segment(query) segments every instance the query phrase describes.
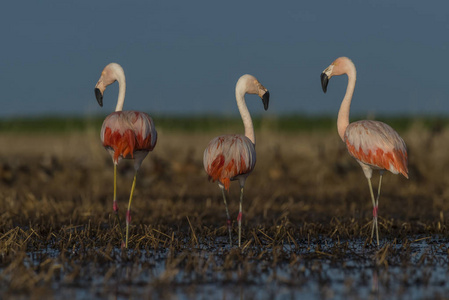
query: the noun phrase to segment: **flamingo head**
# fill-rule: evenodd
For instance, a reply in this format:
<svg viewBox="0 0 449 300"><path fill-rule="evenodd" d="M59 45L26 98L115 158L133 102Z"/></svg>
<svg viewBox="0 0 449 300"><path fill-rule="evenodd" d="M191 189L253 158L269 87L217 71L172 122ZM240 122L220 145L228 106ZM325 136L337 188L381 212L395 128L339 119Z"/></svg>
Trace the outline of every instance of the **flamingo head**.
<svg viewBox="0 0 449 300"><path fill-rule="evenodd" d="M352 73L352 70L356 71L354 65L350 59L346 57L339 57L321 73L321 83L323 91L325 94L327 91L327 86L329 81L332 76L338 76L340 75Z"/></svg>
<svg viewBox="0 0 449 300"><path fill-rule="evenodd" d="M103 95L105 90L107 86L113 83L119 79L124 78L124 72L122 68L119 64L115 63L110 63L104 68L98 81L95 87L95 94L97 101L102 108L103 104Z"/></svg>
<svg viewBox="0 0 449 300"><path fill-rule="evenodd" d="M265 110L267 110L269 105L269 100L270 94L268 90L253 76L248 74L245 74L240 77L236 85L236 96L240 95L242 98L245 93L252 94L257 94L262 100Z"/></svg>

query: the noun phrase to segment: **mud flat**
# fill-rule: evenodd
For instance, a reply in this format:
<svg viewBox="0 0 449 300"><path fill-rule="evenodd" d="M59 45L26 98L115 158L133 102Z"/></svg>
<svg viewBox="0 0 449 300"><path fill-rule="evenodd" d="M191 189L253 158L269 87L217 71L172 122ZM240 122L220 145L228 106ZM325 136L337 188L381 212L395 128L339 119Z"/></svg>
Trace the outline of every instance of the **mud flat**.
<svg viewBox="0 0 449 300"><path fill-rule="evenodd" d="M0 298L115 298L208 299L212 298L273 299L309 298L356 299L363 298L446 299L449 288L447 281L448 260L449 160L449 129L444 126L435 131L418 122L399 132L408 144L410 180L389 173L384 177L382 198L379 206L381 247L369 244L372 210L367 184L360 167L349 156L334 130L301 131L273 130L261 123L257 131L257 164L245 187L242 250L228 246L225 211L218 186L208 181L202 166L202 152L209 141L219 130L189 132L160 128L158 145L144 162L138 176L135 194L129 251L121 251L118 226L112 212L113 169L110 157L100 144L97 130L91 128L66 132L0 132ZM120 211L123 220L133 175L133 163L123 162L119 168L118 195ZM231 185L229 205L236 240L236 220L238 209L238 183Z"/></svg>

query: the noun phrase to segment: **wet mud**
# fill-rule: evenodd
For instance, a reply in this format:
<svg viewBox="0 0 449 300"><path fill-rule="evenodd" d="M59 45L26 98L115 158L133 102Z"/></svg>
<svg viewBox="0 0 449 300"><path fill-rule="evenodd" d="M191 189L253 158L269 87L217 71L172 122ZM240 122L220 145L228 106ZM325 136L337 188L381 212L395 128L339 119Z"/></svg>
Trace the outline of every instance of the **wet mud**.
<svg viewBox="0 0 449 300"><path fill-rule="evenodd" d="M345 299L397 298L410 299L447 299L448 246L449 174L446 170L449 165L449 129L442 128L437 134L417 124L401 133L408 146L410 179L388 173L384 177L379 207L380 247L371 244L372 206L366 180L360 167L348 154L336 132L323 130L309 133L272 132L263 128L257 132L257 161L255 170L247 180L243 205L242 247L229 247L224 206L218 186L208 181L202 166L202 152L216 132L189 133L160 130L158 145L143 163L138 175L133 203L129 250L120 249L120 231L112 210L113 168L110 156L100 145L97 130L52 134L0 133L0 298L43 298L102 299L106 298L191 299L292 299L296 298ZM118 169L118 199L120 217L124 219L134 172L132 162L123 160ZM238 183L232 182L228 202L233 225L233 245L237 242ZM377 174L372 183L377 186Z"/></svg>

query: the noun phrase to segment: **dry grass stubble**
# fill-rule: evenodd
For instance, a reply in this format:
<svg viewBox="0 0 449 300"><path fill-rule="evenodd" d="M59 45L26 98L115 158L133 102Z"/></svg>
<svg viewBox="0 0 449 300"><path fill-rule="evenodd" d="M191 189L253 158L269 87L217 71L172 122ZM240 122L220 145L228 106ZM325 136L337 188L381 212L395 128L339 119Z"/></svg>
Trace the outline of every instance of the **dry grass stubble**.
<svg viewBox="0 0 449 300"><path fill-rule="evenodd" d="M144 162L138 176L132 211L131 252L127 254L118 251L119 236L112 210L112 191L113 169L110 157L100 144L97 131L55 135L1 134L0 144L9 146L0 148L0 257L1 281L7 284L9 291L28 289L33 290L45 283L70 284L94 281L99 276L107 287L111 286L111 278L121 278L116 262L129 266L127 277L130 281L144 272L145 266L154 267L164 261L165 271L156 275L153 283L170 282L181 272L193 271L204 280L211 281L235 275L224 271L244 268L240 276L246 280L263 269L283 261L294 267L308 255L338 258L346 257L351 251L351 239L366 240L370 233L372 210L368 187L360 167L349 155L335 132L320 131L307 133L289 134L262 129L257 135L257 165L245 188L243 227L244 252L223 248L227 245L224 207L217 184L208 182L202 166L202 152L214 133L198 133L190 135L160 130L158 145ZM388 173L385 177L379 211L381 237L393 243L411 236L447 234L448 188L449 176L446 171L449 161L446 151L449 141L449 129L431 133L418 123L411 130L401 133L409 148L410 180ZM132 163L123 161L119 168L118 193L120 212L124 216L133 174ZM238 183L232 183L230 194L230 211L235 221L238 209ZM392 252L389 246L374 253L385 263ZM319 251L320 239L335 243L322 245L327 251ZM258 267L251 266L252 260L267 261ZM291 245L296 251L287 251L284 245ZM313 253L303 250L318 247ZM206 251L195 254L194 249Z"/></svg>

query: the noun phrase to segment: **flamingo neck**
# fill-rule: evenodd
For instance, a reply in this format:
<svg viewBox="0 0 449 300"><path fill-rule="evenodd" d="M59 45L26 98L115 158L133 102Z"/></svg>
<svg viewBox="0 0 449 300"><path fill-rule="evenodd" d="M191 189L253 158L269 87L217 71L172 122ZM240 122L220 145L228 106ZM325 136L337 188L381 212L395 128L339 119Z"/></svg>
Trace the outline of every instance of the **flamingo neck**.
<svg viewBox="0 0 449 300"><path fill-rule="evenodd" d="M126 90L126 82L124 74L118 74L117 79L117 81L119 85L119 90L117 103L115 111L122 111L124 103Z"/></svg>
<svg viewBox="0 0 449 300"><path fill-rule="evenodd" d="M347 72L348 78L348 83L345 95L340 107L338 115L337 124L338 132L342 140L344 141L344 137L345 131L349 123L349 115L351 102L353 95L355 87L356 79L356 71L354 66Z"/></svg>
<svg viewBox="0 0 449 300"><path fill-rule="evenodd" d="M244 125L245 131L245 136L249 138L255 146L255 136L253 124L251 117L244 98L245 91L238 86L236 88L236 99L239 111Z"/></svg>

